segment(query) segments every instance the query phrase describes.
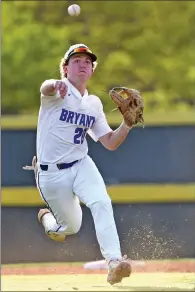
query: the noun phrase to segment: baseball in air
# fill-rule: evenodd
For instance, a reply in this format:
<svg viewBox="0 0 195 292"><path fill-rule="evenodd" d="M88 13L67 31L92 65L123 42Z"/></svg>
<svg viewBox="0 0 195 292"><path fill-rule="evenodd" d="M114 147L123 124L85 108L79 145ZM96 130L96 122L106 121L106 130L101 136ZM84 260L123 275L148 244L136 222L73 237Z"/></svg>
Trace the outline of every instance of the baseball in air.
<svg viewBox="0 0 195 292"><path fill-rule="evenodd" d="M69 6L68 9L68 14L71 16L78 16L79 15L81 10L79 5L75 4L73 4Z"/></svg>

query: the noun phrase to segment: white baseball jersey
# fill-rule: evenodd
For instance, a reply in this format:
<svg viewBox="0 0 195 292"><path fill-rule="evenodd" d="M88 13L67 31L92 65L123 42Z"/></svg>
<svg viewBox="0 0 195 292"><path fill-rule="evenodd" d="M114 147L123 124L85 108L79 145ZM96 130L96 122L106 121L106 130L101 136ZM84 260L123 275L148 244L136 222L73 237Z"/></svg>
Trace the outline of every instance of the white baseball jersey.
<svg viewBox="0 0 195 292"><path fill-rule="evenodd" d="M41 93L41 103L38 120L37 133L37 156L39 164L69 163L81 159L88 154L88 147L86 139L87 132L95 141L112 130L108 124L104 113L102 104L99 98L94 95L88 95L87 89L83 97L78 90L69 82L67 78L62 79L68 86L68 91L64 99L56 96L45 96Z"/></svg>

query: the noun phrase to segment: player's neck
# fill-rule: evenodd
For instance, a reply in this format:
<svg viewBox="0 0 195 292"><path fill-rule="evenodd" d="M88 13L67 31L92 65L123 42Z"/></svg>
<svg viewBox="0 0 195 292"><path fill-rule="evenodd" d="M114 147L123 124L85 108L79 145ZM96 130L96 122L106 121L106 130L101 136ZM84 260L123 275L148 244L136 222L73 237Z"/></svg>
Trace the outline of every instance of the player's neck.
<svg viewBox="0 0 195 292"><path fill-rule="evenodd" d="M85 94L86 87L86 83L85 82L81 82L79 79L77 83L77 81L70 80L69 78L69 82L79 91L82 96Z"/></svg>

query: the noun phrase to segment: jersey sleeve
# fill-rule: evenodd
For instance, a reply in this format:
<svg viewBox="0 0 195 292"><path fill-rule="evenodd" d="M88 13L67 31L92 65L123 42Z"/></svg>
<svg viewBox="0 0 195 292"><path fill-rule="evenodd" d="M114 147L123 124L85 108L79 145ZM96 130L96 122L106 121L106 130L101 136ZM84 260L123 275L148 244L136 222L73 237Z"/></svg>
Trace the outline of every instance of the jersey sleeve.
<svg viewBox="0 0 195 292"><path fill-rule="evenodd" d="M100 100L99 101L99 106L98 115L96 120L92 127L88 131L88 133L95 142L97 142L99 138L103 136L112 131L112 130L108 124L105 114L103 110L103 106Z"/></svg>
<svg viewBox="0 0 195 292"><path fill-rule="evenodd" d="M41 99L47 99L45 100L55 98L55 95L44 95L41 91L41 87L45 84L52 82L55 82L55 79L50 79L46 80L41 84L40 89L40 95Z"/></svg>
<svg viewBox="0 0 195 292"><path fill-rule="evenodd" d="M41 88L40 86L40 91L41 97L40 95L41 99L41 102L45 104L45 103L49 102L49 103L56 100L56 99L60 99L60 98L59 94L49 95L45 95L41 92ZM47 79L49 80L45 80L42 84L41 86L45 83L55 82L57 80L55 79ZM67 84L66 80L62 80L66 83Z"/></svg>

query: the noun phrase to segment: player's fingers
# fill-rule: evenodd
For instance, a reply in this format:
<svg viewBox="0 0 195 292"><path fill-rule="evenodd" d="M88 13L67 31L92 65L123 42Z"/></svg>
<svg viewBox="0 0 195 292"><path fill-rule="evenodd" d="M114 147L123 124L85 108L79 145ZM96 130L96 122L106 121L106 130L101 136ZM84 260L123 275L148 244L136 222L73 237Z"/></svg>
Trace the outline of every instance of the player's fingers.
<svg viewBox="0 0 195 292"><path fill-rule="evenodd" d="M58 92L59 92L60 98L64 99L65 93L64 95L64 91L60 89Z"/></svg>
<svg viewBox="0 0 195 292"><path fill-rule="evenodd" d="M63 99L64 99L64 95L61 91L60 93L60 90L57 90L56 95L56 97Z"/></svg>
<svg viewBox="0 0 195 292"><path fill-rule="evenodd" d="M54 84L54 88L57 92L59 90L60 86L60 85L59 81L55 81Z"/></svg>
<svg viewBox="0 0 195 292"><path fill-rule="evenodd" d="M64 84L62 84L59 89L60 92L65 92L67 88L68 87Z"/></svg>
<svg viewBox="0 0 195 292"><path fill-rule="evenodd" d="M67 85L62 81L55 81L54 87L56 90L57 91L64 87L65 86Z"/></svg>
<svg viewBox="0 0 195 292"><path fill-rule="evenodd" d="M60 83L59 89L63 90L67 88L67 86L62 80Z"/></svg>
<svg viewBox="0 0 195 292"><path fill-rule="evenodd" d="M56 81L55 86L56 91L57 95L58 96L63 99L67 92L67 85L62 81Z"/></svg>
<svg viewBox="0 0 195 292"><path fill-rule="evenodd" d="M65 96L67 92L67 90L65 89L61 89L59 90L60 94Z"/></svg>
<svg viewBox="0 0 195 292"><path fill-rule="evenodd" d="M68 89L68 88L66 84L63 84L63 90L66 94Z"/></svg>
<svg viewBox="0 0 195 292"><path fill-rule="evenodd" d="M61 87L59 90L61 97L64 98L64 97L67 93L67 86L65 84L62 86Z"/></svg>

